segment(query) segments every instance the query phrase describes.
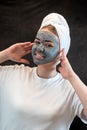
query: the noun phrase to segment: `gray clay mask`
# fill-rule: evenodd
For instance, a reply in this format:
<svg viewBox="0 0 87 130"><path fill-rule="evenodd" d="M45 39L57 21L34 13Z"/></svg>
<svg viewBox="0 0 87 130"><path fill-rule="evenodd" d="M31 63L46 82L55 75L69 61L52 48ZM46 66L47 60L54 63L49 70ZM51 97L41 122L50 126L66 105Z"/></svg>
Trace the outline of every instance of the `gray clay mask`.
<svg viewBox="0 0 87 130"><path fill-rule="evenodd" d="M32 48L32 54L33 60L36 65L43 64L45 64L53 61L57 55L59 50L59 45L57 37L52 33L47 31L38 31L37 35L36 36L36 40L35 38L34 44Z"/></svg>

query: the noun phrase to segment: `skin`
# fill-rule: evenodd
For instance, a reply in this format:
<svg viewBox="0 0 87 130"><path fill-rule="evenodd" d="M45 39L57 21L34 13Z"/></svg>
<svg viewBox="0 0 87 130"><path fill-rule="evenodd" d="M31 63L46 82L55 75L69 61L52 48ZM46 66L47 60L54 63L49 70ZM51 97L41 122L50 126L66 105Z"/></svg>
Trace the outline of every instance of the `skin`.
<svg viewBox="0 0 87 130"><path fill-rule="evenodd" d="M33 43L29 42L24 42L22 43L17 43L0 52L0 55L3 55L1 56L0 57L0 63L1 63L7 60L9 60L20 63L29 64L30 63L29 60L28 60L24 58L23 57L28 54L32 52L32 49Z"/></svg>
<svg viewBox="0 0 87 130"><path fill-rule="evenodd" d="M83 109L82 116L84 116L87 120L87 86L84 84L73 70L66 56L64 48L62 51L61 49L61 57L60 59L59 54L52 62L45 64L41 64L37 66L37 73L39 76L40 77L45 78L49 78L55 76L57 72L56 71L56 65L58 61L59 58L61 62L61 66L58 69L63 77L64 78L69 81L72 85L72 86L75 90L75 91L80 99L83 105ZM4 50L0 52L0 63L4 62L5 61L10 60L22 63L28 63L30 62L22 57L30 53L31 53L32 49L32 46L33 44L29 42L24 42L26 43L19 43L15 44ZM48 31L47 29L46 31Z"/></svg>
<svg viewBox="0 0 87 130"><path fill-rule="evenodd" d="M32 54L33 60L36 65L44 64L52 62L58 54L59 50L59 45L57 36L50 32L44 30L40 30L40 32L39 30L35 39L34 44L32 48Z"/></svg>

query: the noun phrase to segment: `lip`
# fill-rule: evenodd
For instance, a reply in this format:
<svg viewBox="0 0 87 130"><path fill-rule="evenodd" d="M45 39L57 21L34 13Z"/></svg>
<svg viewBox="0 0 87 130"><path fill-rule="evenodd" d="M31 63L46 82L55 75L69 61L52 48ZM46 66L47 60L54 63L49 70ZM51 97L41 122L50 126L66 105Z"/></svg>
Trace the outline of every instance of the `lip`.
<svg viewBox="0 0 87 130"><path fill-rule="evenodd" d="M34 55L35 59L40 60L42 60L46 57L43 53L37 52L36 51Z"/></svg>

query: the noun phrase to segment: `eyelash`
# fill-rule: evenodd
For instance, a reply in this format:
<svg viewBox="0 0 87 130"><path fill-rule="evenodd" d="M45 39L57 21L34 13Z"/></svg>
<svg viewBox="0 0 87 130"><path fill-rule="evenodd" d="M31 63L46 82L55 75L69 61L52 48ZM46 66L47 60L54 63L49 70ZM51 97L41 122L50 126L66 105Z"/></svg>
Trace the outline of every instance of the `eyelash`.
<svg viewBox="0 0 87 130"><path fill-rule="evenodd" d="M47 47L54 47L50 44L48 43L45 43L44 46ZM35 41L35 43L39 45L41 43L39 41Z"/></svg>
<svg viewBox="0 0 87 130"><path fill-rule="evenodd" d="M53 46L49 44L45 44L45 47L51 47Z"/></svg>
<svg viewBox="0 0 87 130"><path fill-rule="evenodd" d="M40 42L39 41L35 41L36 44L40 44Z"/></svg>

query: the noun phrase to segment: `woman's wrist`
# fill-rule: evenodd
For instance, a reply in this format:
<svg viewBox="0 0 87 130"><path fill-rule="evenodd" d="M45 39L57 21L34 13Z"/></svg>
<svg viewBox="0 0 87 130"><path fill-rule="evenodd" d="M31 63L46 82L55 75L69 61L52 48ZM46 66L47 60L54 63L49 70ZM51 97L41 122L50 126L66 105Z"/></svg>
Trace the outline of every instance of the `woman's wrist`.
<svg viewBox="0 0 87 130"><path fill-rule="evenodd" d="M6 59L7 57L7 60L11 60L11 55L9 51L9 48L8 48L3 51L5 51L5 55L7 55Z"/></svg>
<svg viewBox="0 0 87 130"><path fill-rule="evenodd" d="M74 81L77 76L75 72L73 71L72 71L68 79L70 82Z"/></svg>
<svg viewBox="0 0 87 130"><path fill-rule="evenodd" d="M70 84L71 83L74 88L75 88L80 85L82 81L80 79L76 73L74 72L73 72L71 77L69 79Z"/></svg>
<svg viewBox="0 0 87 130"><path fill-rule="evenodd" d="M6 49L0 52L0 63L4 62L10 59L9 56L7 49Z"/></svg>

